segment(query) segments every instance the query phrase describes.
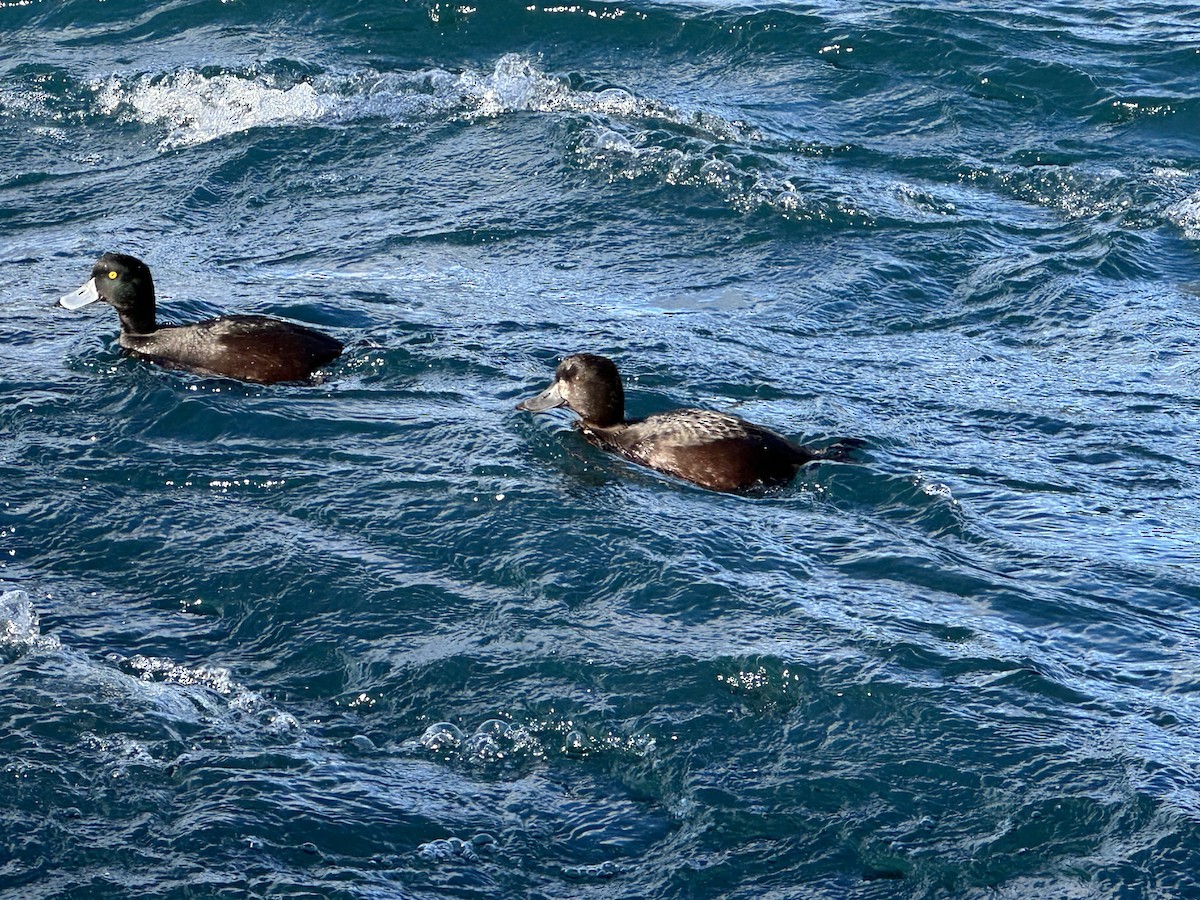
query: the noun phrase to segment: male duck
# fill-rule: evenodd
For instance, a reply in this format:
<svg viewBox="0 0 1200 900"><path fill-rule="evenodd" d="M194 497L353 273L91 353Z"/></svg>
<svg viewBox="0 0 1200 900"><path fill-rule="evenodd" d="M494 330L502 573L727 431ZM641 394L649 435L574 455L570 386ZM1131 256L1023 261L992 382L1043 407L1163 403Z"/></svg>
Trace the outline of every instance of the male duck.
<svg viewBox="0 0 1200 900"><path fill-rule="evenodd" d="M156 322L156 298L150 270L141 260L125 254L106 253L96 262L90 279L75 292L61 297L58 304L73 310L101 299L115 308L121 321L120 346L133 355L166 367L207 375L224 376L251 382L266 383L308 380L316 370L337 358L344 348L341 342L314 329L270 317L251 315L229 315L192 324L159 326Z"/></svg>

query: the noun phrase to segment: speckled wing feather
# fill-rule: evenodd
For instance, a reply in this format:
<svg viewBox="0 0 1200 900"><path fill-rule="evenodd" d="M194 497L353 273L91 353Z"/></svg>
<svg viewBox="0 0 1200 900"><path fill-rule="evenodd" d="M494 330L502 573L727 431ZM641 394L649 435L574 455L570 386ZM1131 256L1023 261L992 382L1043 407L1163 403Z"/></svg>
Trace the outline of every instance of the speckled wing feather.
<svg viewBox="0 0 1200 900"><path fill-rule="evenodd" d="M701 445L727 440L740 440L773 433L730 415L718 412L698 409L679 409L653 415L643 420L631 423L625 432L627 445L633 447L643 442L669 440L680 445Z"/></svg>
<svg viewBox="0 0 1200 900"><path fill-rule="evenodd" d="M723 413L693 409L682 409L652 416L607 434L601 430L592 434L593 440L635 462L714 490L743 491L766 485L781 484L791 479L800 465L812 458L806 451L774 432Z"/></svg>

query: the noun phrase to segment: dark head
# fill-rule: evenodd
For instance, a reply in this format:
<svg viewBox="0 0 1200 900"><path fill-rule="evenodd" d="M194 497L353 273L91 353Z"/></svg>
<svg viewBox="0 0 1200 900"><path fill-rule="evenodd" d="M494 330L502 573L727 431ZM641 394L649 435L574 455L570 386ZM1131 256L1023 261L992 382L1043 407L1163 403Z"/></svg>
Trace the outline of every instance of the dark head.
<svg viewBox="0 0 1200 900"><path fill-rule="evenodd" d="M59 304L68 309L77 309L97 300L102 300L113 306L121 320L122 331L135 334L148 334L155 331L155 292L149 268L137 258L120 253L106 253L98 259L92 271L92 278L75 292L60 298Z"/></svg>
<svg viewBox="0 0 1200 900"><path fill-rule="evenodd" d="M567 357L558 364L553 383L540 394L519 404L518 409L534 412L565 406L577 413L586 424L607 428L624 422L624 397L621 379L615 364L608 358L594 354L582 353Z"/></svg>

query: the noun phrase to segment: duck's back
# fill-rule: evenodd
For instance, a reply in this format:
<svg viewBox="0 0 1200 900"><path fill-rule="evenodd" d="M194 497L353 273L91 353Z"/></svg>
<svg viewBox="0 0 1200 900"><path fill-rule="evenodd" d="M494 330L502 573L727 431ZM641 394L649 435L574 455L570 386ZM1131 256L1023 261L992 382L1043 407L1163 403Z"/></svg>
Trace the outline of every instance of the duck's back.
<svg viewBox="0 0 1200 900"><path fill-rule="evenodd" d="M767 429L723 413L693 409L681 409L650 416L613 431L595 430L590 432L597 441L633 461L713 490L724 491L742 491L785 484L793 478L800 466L819 456Z"/></svg>
<svg viewBox="0 0 1200 900"><path fill-rule="evenodd" d="M150 334L121 334L120 345L132 353L166 367L263 383L306 380L316 370L334 360L343 350L341 342L316 330L274 318L250 315L233 315L187 325L162 327Z"/></svg>

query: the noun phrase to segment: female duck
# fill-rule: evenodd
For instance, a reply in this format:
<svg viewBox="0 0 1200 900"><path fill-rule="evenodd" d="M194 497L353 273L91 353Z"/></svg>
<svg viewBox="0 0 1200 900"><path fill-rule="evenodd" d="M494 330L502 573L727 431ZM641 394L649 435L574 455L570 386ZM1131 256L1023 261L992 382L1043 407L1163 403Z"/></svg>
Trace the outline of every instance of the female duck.
<svg viewBox="0 0 1200 900"><path fill-rule="evenodd" d="M788 484L802 465L821 459L843 459L857 442L846 441L821 450L808 450L765 428L723 413L692 409L679 409L632 421L625 420L622 382L615 364L606 357L584 353L563 358L556 370L554 381L539 395L521 402L516 408L533 412L566 406L582 418L576 425L590 443L634 462L712 490L735 493Z"/></svg>
<svg viewBox="0 0 1200 900"><path fill-rule="evenodd" d="M336 359L344 348L340 341L318 331L279 319L254 315L231 315L187 325L159 326L156 322L156 298L150 270L142 261L124 254L108 253L100 257L92 271L92 278L77 291L59 298L60 306L73 310L102 299L116 309L121 325L119 345L131 354L169 368L262 383L298 381L310 378L314 371Z"/></svg>

